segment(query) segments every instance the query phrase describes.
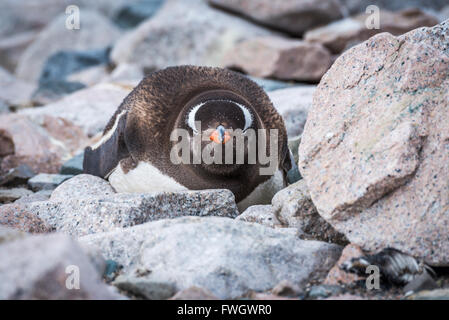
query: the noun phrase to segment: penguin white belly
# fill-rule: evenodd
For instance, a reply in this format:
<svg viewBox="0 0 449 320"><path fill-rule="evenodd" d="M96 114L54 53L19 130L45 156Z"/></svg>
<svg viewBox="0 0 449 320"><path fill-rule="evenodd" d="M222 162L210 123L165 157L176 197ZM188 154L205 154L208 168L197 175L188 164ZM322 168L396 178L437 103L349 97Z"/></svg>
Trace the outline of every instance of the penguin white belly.
<svg viewBox="0 0 449 320"><path fill-rule="evenodd" d="M258 186L244 199L239 202L237 206L240 212L242 212L248 207L253 205L264 204L270 204L273 197L277 192L286 187L282 171L278 169L273 176L268 180Z"/></svg>
<svg viewBox="0 0 449 320"><path fill-rule="evenodd" d="M139 162L139 164L133 169L126 173L122 169L120 163L117 166L109 176L108 180L117 193L142 193L166 191L171 192L188 190L187 188L177 182L172 178L164 174L157 168L146 162Z"/></svg>

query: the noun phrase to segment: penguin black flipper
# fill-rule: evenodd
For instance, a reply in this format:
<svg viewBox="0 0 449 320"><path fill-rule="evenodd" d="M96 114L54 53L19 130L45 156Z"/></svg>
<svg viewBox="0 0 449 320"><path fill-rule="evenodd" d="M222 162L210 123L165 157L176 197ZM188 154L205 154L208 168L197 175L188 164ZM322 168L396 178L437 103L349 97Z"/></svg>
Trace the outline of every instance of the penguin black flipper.
<svg viewBox="0 0 449 320"><path fill-rule="evenodd" d="M84 173L90 174L104 178L107 178L121 160L129 156L129 151L126 145L124 135L126 126L127 110L123 110L119 108L105 129L103 137L98 143L91 147L90 146L86 148L84 153L83 168Z"/></svg>

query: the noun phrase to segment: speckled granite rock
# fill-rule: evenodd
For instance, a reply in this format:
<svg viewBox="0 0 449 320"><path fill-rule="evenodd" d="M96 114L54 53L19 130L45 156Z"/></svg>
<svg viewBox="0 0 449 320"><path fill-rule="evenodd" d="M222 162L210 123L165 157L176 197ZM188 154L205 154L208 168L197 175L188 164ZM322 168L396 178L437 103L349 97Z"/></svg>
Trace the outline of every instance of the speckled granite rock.
<svg viewBox="0 0 449 320"><path fill-rule="evenodd" d="M292 40L279 37L269 36L271 37L258 37L243 41L228 51L224 59L224 66L243 71L248 74L258 77L262 77L273 78L281 80L292 80L318 82L332 64L332 58L330 52L320 44L312 43L299 40Z"/></svg>
<svg viewBox="0 0 449 320"><path fill-rule="evenodd" d="M305 182L303 179L279 191L272 199L272 209L277 219L284 227L297 228L301 231L303 238L326 241L343 244L347 241L343 235L339 233L327 222L319 215L313 203Z"/></svg>
<svg viewBox="0 0 449 320"><path fill-rule="evenodd" d="M41 235L37 236L31 236L1 244L0 261L0 299L118 299L123 298L111 288L102 283L98 274L86 255L75 241L66 236L60 235ZM75 269L70 269L71 265L77 267L79 272L79 289L67 288L67 284L75 283L68 277L74 275Z"/></svg>
<svg viewBox="0 0 449 320"><path fill-rule="evenodd" d="M235 219L247 222L252 222L267 226L273 228L282 226L276 217L273 209L271 205L255 205L249 207L241 214Z"/></svg>
<svg viewBox="0 0 449 320"><path fill-rule="evenodd" d="M312 104L313 95L316 89L316 86L309 85L311 86L296 86L292 88L287 88L273 91L268 93L269 97L277 111L282 115L286 127L289 140L298 136L301 135L307 119L308 112ZM294 154L295 151L291 150Z"/></svg>
<svg viewBox="0 0 449 320"><path fill-rule="evenodd" d="M312 28L316 26L326 24L331 21L342 17L343 13L342 7L339 1L335 0L322 0L318 1L302 0L284 0L280 1L266 0L208 0L211 4L237 13L247 17L257 22L298 36L308 29Z"/></svg>
<svg viewBox="0 0 449 320"><path fill-rule="evenodd" d="M83 244L98 247L105 258L116 261L123 266L125 274L133 274L137 272L149 281L173 283L179 291L194 286L206 288L219 298L224 299L237 298L251 290L262 291L271 289L282 280L289 280L301 287L311 280L319 278L325 275L341 254L341 247L323 242L300 240L295 234L282 229L274 229L256 224L218 217L185 217L151 222L141 225L112 232L85 236L80 239Z"/></svg>
<svg viewBox="0 0 449 320"><path fill-rule="evenodd" d="M47 223L37 216L32 213L21 205L15 203L13 204L8 204L0 206L0 225L6 226L11 228L25 232L32 233L47 233L52 231L52 229Z"/></svg>
<svg viewBox="0 0 449 320"><path fill-rule="evenodd" d="M78 175L62 184L54 192L48 201L15 204L14 210L20 210L28 215L37 217L57 231L77 237L93 233L110 231L140 224L150 221L183 216L213 216L236 217L238 213L234 196L231 191L217 189L196 191L137 194L115 193L107 181L97 177L86 175ZM0 213L4 210L13 205L5 205L0 208Z"/></svg>
<svg viewBox="0 0 449 320"><path fill-rule="evenodd" d="M420 28L397 38L386 33L375 36L364 43L349 50L337 60L318 86L303 134L299 152L299 168L308 185L312 199L321 216L346 235L351 242L360 245L364 250L375 251L385 247L393 247L411 255L422 258L431 265L449 265L449 244L448 237L449 211L449 108L449 53L447 49L449 38L449 21L432 28Z"/></svg>
<svg viewBox="0 0 449 320"><path fill-rule="evenodd" d="M306 41L321 43L333 53L339 53L359 43L368 39L375 34L383 32L388 32L394 35L399 35L419 27L436 25L438 21L435 17L424 12L418 9L407 9L400 12L392 12L384 10L380 11L380 29L368 29L365 24L367 17L365 13L334 22L328 25L309 31L303 36Z"/></svg>
<svg viewBox="0 0 449 320"><path fill-rule="evenodd" d="M114 190L108 181L96 176L85 174L74 176L74 177L64 182L55 189L54 190L51 195L50 200L54 202L63 201L76 198L79 199L83 198L94 197L109 196L115 194Z"/></svg>

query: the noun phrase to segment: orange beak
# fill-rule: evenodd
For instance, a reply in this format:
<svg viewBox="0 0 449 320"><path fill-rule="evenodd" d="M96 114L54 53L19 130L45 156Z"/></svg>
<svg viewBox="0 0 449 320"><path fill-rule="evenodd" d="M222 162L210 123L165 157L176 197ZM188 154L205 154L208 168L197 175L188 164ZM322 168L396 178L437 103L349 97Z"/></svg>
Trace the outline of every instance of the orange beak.
<svg viewBox="0 0 449 320"><path fill-rule="evenodd" d="M214 143L223 144L225 143L231 139L231 137L222 125L218 126L216 130L214 130L210 136L210 140L216 142Z"/></svg>

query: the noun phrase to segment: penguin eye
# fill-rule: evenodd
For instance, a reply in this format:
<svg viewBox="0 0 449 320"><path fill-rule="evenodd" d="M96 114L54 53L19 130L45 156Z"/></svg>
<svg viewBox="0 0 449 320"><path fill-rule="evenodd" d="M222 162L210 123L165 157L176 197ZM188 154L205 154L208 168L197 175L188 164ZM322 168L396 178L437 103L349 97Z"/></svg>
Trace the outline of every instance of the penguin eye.
<svg viewBox="0 0 449 320"><path fill-rule="evenodd" d="M235 103L240 108L243 113L245 121L245 123L243 131L244 132L250 127L251 127L253 119L252 115L248 109L243 105L236 102L232 102Z"/></svg>
<svg viewBox="0 0 449 320"><path fill-rule="evenodd" d="M195 120L196 114L200 107L201 107L206 103L204 102L194 106L189 112L187 118L187 124L193 131L196 135L198 132L198 131L195 125Z"/></svg>

